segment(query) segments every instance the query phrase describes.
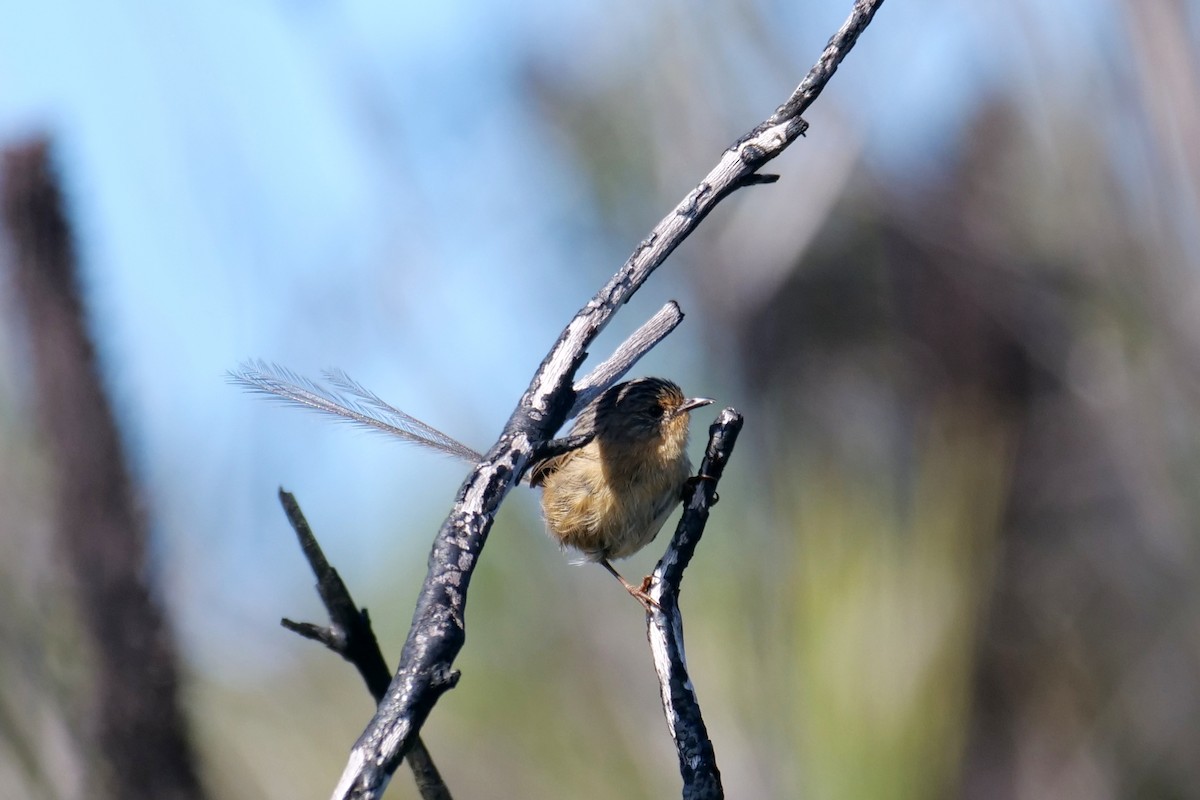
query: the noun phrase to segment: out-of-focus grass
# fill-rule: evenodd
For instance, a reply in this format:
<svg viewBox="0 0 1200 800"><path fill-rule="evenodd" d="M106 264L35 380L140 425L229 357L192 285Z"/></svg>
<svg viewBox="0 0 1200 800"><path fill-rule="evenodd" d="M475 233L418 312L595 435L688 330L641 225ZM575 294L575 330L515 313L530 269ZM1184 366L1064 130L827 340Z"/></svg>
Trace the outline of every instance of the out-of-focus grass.
<svg viewBox="0 0 1200 800"><path fill-rule="evenodd" d="M1005 434L965 412L946 409L934 419L918 447L910 483L885 487L880 479L799 457L792 469L778 472L776 528L768 533L772 558L755 558L762 569L757 591L726 622L731 626L720 636L742 647L731 649L720 680L727 695L716 702L740 704L741 740L723 752L726 757L750 756L757 766L727 764L731 775L758 773L759 791L810 798L934 798L954 795L969 716L969 689L981 607L988 596L996 535L1006 489L1010 450ZM743 787L732 787L731 796L749 796Z"/></svg>

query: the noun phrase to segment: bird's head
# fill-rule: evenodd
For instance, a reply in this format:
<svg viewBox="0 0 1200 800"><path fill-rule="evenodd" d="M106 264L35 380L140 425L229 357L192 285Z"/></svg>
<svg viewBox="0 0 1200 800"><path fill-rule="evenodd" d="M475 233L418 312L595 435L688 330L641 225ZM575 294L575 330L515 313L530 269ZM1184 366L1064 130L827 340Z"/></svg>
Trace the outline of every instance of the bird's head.
<svg viewBox="0 0 1200 800"><path fill-rule="evenodd" d="M625 443L650 442L664 438L686 440L688 431L690 411L714 402L708 397L687 398L675 382L659 378L641 378L612 386L595 400L595 423L598 436L613 441L621 441Z"/></svg>

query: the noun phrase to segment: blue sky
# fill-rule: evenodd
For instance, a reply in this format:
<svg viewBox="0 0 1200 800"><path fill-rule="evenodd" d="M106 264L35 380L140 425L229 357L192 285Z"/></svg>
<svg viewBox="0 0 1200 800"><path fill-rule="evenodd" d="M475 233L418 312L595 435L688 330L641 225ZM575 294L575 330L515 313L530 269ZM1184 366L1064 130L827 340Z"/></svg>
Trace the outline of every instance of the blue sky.
<svg viewBox="0 0 1200 800"><path fill-rule="evenodd" d="M314 519L353 525L356 540L326 543L348 575L380 569L376 553L405 504L448 504L464 470L457 465L265 403L225 384L222 373L247 357L267 357L311 374L337 364L389 399L482 447L499 428L540 356L590 289L556 269L559 260L601 262L602 248L568 247L547 229L585 201L515 95L518 59L541 25L570 22L548 9L521 26L498 7L478 9L465 4L224 4L87 4L82 3L0 4L0 134L7 142L38 131L53 135L78 233L85 291L107 379L150 510L162 580L194 657L202 658L233 619L254 626L279 616L307 583L273 496L278 485L295 490ZM517 310L520 323L496 325L479 311L498 302ZM557 308L545 304L528 286L569 287Z"/></svg>

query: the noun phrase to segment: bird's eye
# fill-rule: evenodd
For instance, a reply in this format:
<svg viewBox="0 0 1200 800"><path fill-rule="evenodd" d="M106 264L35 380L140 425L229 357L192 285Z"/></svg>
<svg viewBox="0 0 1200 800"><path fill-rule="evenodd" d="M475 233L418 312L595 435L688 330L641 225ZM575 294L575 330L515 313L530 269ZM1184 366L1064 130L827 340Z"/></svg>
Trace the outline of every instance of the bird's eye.
<svg viewBox="0 0 1200 800"><path fill-rule="evenodd" d="M656 420L662 418L665 412L665 407L659 403L653 403L648 410L648 414L651 418Z"/></svg>

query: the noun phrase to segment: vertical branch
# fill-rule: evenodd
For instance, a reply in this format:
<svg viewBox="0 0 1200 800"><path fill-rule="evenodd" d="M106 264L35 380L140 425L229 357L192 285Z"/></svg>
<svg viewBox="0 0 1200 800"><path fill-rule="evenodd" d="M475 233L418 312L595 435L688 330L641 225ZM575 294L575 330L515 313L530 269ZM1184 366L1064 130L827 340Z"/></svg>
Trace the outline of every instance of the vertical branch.
<svg viewBox="0 0 1200 800"><path fill-rule="evenodd" d="M676 745L685 800L718 800L724 796L714 750L704 723L696 693L687 669L683 633L683 622L678 600L683 574L693 555L705 528L711 507L716 501L716 488L743 424L743 418L736 410L725 408L710 428L709 442L697 476L690 484L683 515L663 556L648 579L650 596L659 605L647 617L647 635L660 685L660 692L669 730Z"/></svg>

